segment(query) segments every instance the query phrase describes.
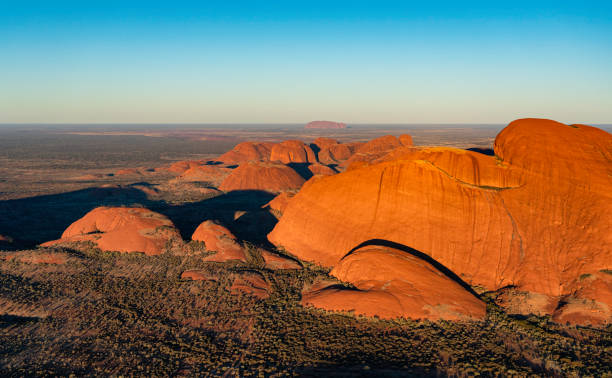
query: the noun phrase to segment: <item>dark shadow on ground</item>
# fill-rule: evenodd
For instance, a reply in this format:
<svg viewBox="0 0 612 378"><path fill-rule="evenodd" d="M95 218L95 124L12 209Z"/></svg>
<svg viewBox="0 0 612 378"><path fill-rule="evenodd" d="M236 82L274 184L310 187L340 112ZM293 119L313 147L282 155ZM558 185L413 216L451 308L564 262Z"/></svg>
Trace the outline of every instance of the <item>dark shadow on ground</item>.
<svg viewBox="0 0 612 378"><path fill-rule="evenodd" d="M57 194L39 196L0 202L0 234L6 235L20 241L22 246L26 248L34 246L43 242L59 238L65 229L72 223L94 208L100 206L128 206L138 204L146 205L148 201L145 193L137 189L128 187L98 187Z"/></svg>
<svg viewBox="0 0 612 378"><path fill-rule="evenodd" d="M288 163L287 165L297 172L298 174L306 180L310 179L313 175L311 171L308 169L309 163Z"/></svg>
<svg viewBox="0 0 612 378"><path fill-rule="evenodd" d="M381 239L371 239L360 244L349 251L344 257L348 256L360 249L369 246L380 246L397 249L421 259L429 263L449 278L456 282L476 297L481 298L471 287L471 286L464 281L456 274L439 262L434 259L430 256L424 253L402 244L387 240Z"/></svg>
<svg viewBox="0 0 612 378"><path fill-rule="evenodd" d="M164 203L151 203L147 208L165 215L172 220L185 240L189 240L199 224L206 220L216 220L226 226L240 239L258 244L264 241L267 234L275 225L276 219L269 211L260 208L275 196L265 191L253 190L232 191L203 201L170 206ZM259 214L258 223L250 224L248 214ZM258 232L264 233L262 239Z"/></svg>
<svg viewBox="0 0 612 378"><path fill-rule="evenodd" d="M128 186L123 187L105 187L91 188L59 194L39 196L14 200L0 201L0 235L10 236L15 242L2 247L9 249L22 249L31 248L46 241L58 239L67 227L93 209L100 206L142 206L165 215L172 220L185 240L189 240L196 227L205 220L217 220L224 224L242 240L258 244L267 244L266 236L275 225L276 219L269 211L260 208L274 197L274 194L256 190L234 191L201 201L178 204L170 204L162 200L150 200L141 190ZM133 185L148 185L146 182ZM237 212L240 217L235 219Z"/></svg>
<svg viewBox="0 0 612 378"><path fill-rule="evenodd" d="M495 154L493 149L489 148L479 148L475 147L473 148L469 148L466 150L479 153L489 156L494 156Z"/></svg>
<svg viewBox="0 0 612 378"><path fill-rule="evenodd" d="M0 329L11 327L18 325L22 325L31 322L36 322L42 319L35 317L22 316L7 314L3 314L5 315L0 315Z"/></svg>
<svg viewBox="0 0 612 378"><path fill-rule="evenodd" d="M317 145L314 143L309 144L310 149L311 148L314 153L317 160L317 161L319 160L319 156L318 155L321 150L321 148Z"/></svg>

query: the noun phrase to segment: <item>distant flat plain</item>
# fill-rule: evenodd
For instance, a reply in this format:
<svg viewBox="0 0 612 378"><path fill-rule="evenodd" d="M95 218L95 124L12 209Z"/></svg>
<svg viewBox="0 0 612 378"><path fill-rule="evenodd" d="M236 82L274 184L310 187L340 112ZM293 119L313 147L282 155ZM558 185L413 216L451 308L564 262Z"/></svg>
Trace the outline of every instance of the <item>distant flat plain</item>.
<svg viewBox="0 0 612 378"><path fill-rule="evenodd" d="M229 150L238 143L245 141L266 141L277 142L290 139L298 139L308 143L319 137L331 137L343 142L366 141L384 135L411 134L416 146L440 146L487 149L492 148L495 136L506 125L502 124L360 124L350 125L345 129L304 129L304 124L0 124L0 200L16 199L81 189L107 182L117 183L120 179L109 175L107 179L89 182L73 178L91 174L111 174L120 168L156 168L176 161L210 159ZM608 131L612 130L612 125L597 125Z"/></svg>
<svg viewBox="0 0 612 378"><path fill-rule="evenodd" d="M201 124L176 125L164 124L147 125L143 124L78 124L60 125L25 124L19 125L2 124L0 128L0 200L16 199L81 189L107 182L117 183L120 178L110 176L106 179L90 182L73 179L88 174L111 174L121 168L156 168L176 161L209 159L228 151L238 143L245 141L270 141L275 142L291 139L298 139L308 143L321 136L335 138L342 142L369 140L386 134L397 135L406 133L412 135L415 145L427 145L450 146L461 148L491 148L496 134L505 125L472 125L462 124L430 125L407 124L379 125L351 125L345 129L328 130L320 129L304 129L303 124Z"/></svg>

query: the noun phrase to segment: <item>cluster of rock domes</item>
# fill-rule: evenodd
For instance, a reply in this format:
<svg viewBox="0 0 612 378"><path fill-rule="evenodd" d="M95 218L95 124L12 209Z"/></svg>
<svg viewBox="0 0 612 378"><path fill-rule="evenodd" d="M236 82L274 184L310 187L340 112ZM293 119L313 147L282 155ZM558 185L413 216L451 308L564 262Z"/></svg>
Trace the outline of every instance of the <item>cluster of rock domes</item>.
<svg viewBox="0 0 612 378"><path fill-rule="evenodd" d="M334 289L334 300L329 300L330 291L319 289L305 297L308 303L335 310L348 310L347 305L357 312L387 316L415 316L415 304L404 305L406 295L420 297L426 289L422 285L428 281L438 307L423 299L422 318L454 318L459 314L469 317L479 316L472 302L459 301L455 282L466 283L485 291L500 291L501 304L512 304L518 295L530 304L508 308L519 313L527 309L563 322L600 325L612 322L612 136L599 129L583 125L567 125L549 120L525 119L513 122L496 136L493 156L451 148L417 148L398 146L385 154L372 153L374 158L361 158L342 174L314 179L289 201L279 222L269 236L269 240L300 258L333 268L332 274L355 285L359 291ZM394 245L400 248L378 252L353 250L365 242L381 246ZM382 292L397 305L392 309L382 301L372 301ZM432 280L444 271L449 271L456 282ZM422 271L416 273L411 263L399 263L416 257ZM436 263L440 268L428 266L428 261ZM420 277L418 286L411 280Z"/></svg>
<svg viewBox="0 0 612 378"><path fill-rule="evenodd" d="M612 322L612 136L601 129L583 125L568 125L543 119L525 119L513 122L496 136L493 156L454 148L414 147L410 135L381 137L365 143L342 143L329 138L317 138L311 145L295 140L278 143L243 142L214 161L178 162L165 169L176 175L175 182L206 181L219 191L258 190L280 194L266 206L280 220L267 239L300 259L332 268L331 275L351 286L345 286L332 282L316 282L303 289L302 303L333 311L346 311L369 316L459 320L483 319L487 308L475 291L494 293L498 304L511 313L546 315L561 323L604 325ZM169 219L145 209L123 208L97 208L70 226L56 243L71 241L91 241L101 249L129 252L161 253L168 240L181 238ZM205 242L206 248L217 253L205 259L212 261L246 260L247 255L236 237L227 228L208 220L198 227L191 239ZM301 267L294 261L261 249L267 267L297 269ZM239 281L236 287L262 285Z"/></svg>

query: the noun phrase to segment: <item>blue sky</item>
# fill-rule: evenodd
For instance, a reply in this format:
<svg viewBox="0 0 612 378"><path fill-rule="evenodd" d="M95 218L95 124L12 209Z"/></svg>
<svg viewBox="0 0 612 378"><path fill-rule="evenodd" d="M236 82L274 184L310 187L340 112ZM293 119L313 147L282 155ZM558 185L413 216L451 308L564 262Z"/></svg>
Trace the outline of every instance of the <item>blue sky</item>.
<svg viewBox="0 0 612 378"><path fill-rule="evenodd" d="M355 123L504 123L526 116L553 118L563 122L612 123L612 2L564 1L469 2L465 1L392 2L378 1L174 1L0 1L0 123L52 122L220 123L245 122L263 123L304 122L316 119L329 119Z"/></svg>

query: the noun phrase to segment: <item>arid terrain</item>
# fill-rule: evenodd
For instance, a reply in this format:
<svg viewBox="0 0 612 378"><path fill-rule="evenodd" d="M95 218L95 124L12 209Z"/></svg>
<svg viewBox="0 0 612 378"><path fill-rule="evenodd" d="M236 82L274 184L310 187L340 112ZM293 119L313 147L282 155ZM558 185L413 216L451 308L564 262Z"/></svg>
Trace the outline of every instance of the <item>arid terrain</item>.
<svg viewBox="0 0 612 378"><path fill-rule="evenodd" d="M0 374L4 376L44 375L235 376L327 375L340 376L612 376L612 138L610 126L567 125L550 120L524 119L505 125L350 125L345 128L307 128L296 125L0 125Z"/></svg>

